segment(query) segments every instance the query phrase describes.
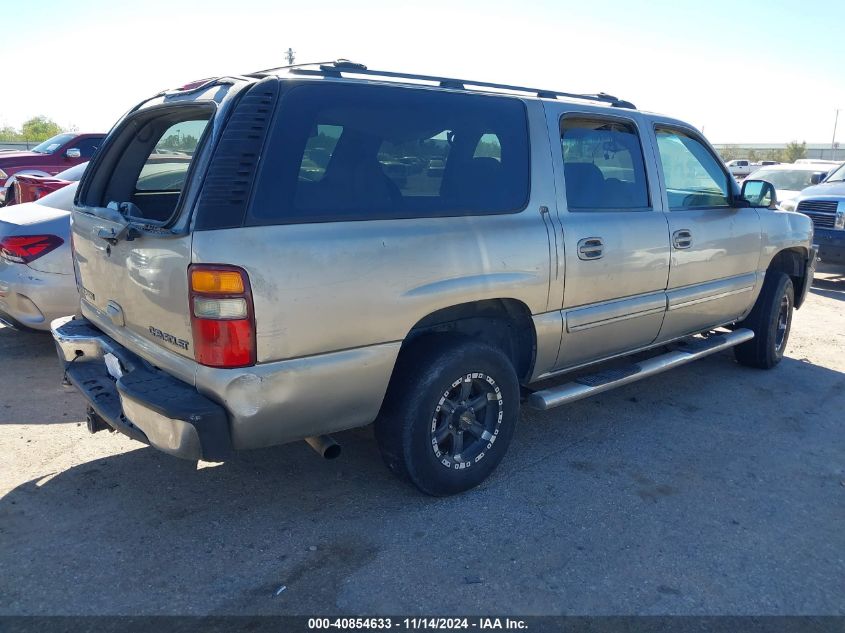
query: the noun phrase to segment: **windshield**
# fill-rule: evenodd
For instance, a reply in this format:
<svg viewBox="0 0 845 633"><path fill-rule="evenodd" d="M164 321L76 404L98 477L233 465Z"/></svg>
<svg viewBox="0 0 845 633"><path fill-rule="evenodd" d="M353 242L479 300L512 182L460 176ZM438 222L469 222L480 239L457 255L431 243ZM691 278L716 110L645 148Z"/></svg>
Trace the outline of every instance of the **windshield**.
<svg viewBox="0 0 845 633"><path fill-rule="evenodd" d="M753 173L753 180L765 180L773 184L777 190L788 190L799 191L811 185L813 175L820 172L805 170L774 170L762 169Z"/></svg>
<svg viewBox="0 0 845 633"><path fill-rule="evenodd" d="M54 178L74 182L80 180L85 170L89 163L85 162L58 173Z"/></svg>
<svg viewBox="0 0 845 633"><path fill-rule="evenodd" d="M831 174L825 182L832 182L845 181L845 164L843 164Z"/></svg>
<svg viewBox="0 0 845 633"><path fill-rule="evenodd" d="M43 154L52 154L75 136L72 134L59 134L45 141L34 147L31 151Z"/></svg>

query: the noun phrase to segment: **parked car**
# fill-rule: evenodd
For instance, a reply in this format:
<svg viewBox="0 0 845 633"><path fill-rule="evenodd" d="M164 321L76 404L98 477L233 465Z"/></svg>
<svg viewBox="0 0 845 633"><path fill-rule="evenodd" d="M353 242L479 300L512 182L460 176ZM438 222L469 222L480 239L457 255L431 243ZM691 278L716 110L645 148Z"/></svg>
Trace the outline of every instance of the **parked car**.
<svg viewBox="0 0 845 633"><path fill-rule="evenodd" d="M819 256L822 261L841 265L845 264L845 164L843 164L820 183L802 190L797 196L781 204L782 209L790 211L796 210L812 218L815 230L815 241L819 247Z"/></svg>
<svg viewBox="0 0 845 633"><path fill-rule="evenodd" d="M114 128L80 184L71 222L82 317L58 319L51 326L67 378L87 399L90 431L112 428L178 457L219 461L240 450L304 439L326 457L340 450L328 434L374 422L376 439L388 467L430 495L458 493L482 482L502 459L514 433L523 395L527 406L547 410L732 347L741 364L771 369L785 354L794 307L802 305L815 270L810 218L773 209L775 189L767 182L747 179L741 190L704 136L681 120L637 111L632 104L608 95L573 95L437 77L380 73L346 61L320 66L222 78L155 96L137 106ZM178 127L201 140L179 190L142 191L136 183L156 145ZM380 161L430 155L433 146L445 151L441 173L420 173L399 186ZM336 131L324 174L317 180L301 172L321 125ZM482 139L499 157L477 153ZM610 358L621 364L609 371L598 364ZM137 261L154 274L132 274Z"/></svg>
<svg viewBox="0 0 845 633"><path fill-rule="evenodd" d="M72 266L69 219L77 183L71 183L65 187L34 201L0 209L0 321L13 327L48 331L52 320L76 311L79 304L79 298Z"/></svg>
<svg viewBox="0 0 845 633"><path fill-rule="evenodd" d="M104 138L106 134L94 134L62 133L47 140L26 151L12 151L0 153L0 205L5 204L7 193L13 184L15 175L53 176L73 166L91 159Z"/></svg>
<svg viewBox="0 0 845 633"><path fill-rule="evenodd" d="M747 177L759 167L747 159L737 159L726 162L726 165L731 174L736 178L741 179Z"/></svg>
<svg viewBox="0 0 845 633"><path fill-rule="evenodd" d="M12 188L6 191L6 206L35 201L80 179L89 162L85 162L70 168L51 177L41 176L16 174Z"/></svg>
<svg viewBox="0 0 845 633"><path fill-rule="evenodd" d="M827 177L829 170L826 166L821 166L811 163L800 164L795 162L794 164L781 164L758 169L753 175L755 180L764 180L773 184L776 190L778 202L782 205L787 201L793 199L804 189L812 185L820 183Z"/></svg>

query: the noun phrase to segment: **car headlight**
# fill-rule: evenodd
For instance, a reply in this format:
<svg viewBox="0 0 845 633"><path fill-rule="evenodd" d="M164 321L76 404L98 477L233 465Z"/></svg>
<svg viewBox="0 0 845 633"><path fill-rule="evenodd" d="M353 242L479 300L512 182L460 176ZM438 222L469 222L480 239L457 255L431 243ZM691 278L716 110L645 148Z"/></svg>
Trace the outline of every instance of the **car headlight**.
<svg viewBox="0 0 845 633"><path fill-rule="evenodd" d="M8 176L4 170L0 169L0 180L5 180L9 177Z"/></svg>
<svg viewBox="0 0 845 633"><path fill-rule="evenodd" d="M845 209L845 205L841 201L839 204L840 209L837 212L834 222L834 229L841 230L845 230Z"/></svg>
<svg viewBox="0 0 845 633"><path fill-rule="evenodd" d="M778 206L781 210L788 211L795 211L797 204L796 199L787 199L789 200L779 201Z"/></svg>

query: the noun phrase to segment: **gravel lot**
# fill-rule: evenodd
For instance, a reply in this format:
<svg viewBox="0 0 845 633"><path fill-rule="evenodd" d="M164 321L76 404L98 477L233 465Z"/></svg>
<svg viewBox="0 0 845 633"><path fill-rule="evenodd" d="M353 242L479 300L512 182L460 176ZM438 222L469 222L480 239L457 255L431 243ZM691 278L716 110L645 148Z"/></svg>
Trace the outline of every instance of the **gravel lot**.
<svg viewBox="0 0 845 633"><path fill-rule="evenodd" d="M494 476L480 489L456 498L431 500L393 478L381 463L369 428L339 435L345 454L335 462L323 462L303 443L248 453L225 465L196 467L111 433L87 434L82 399L64 387L50 337L0 330L0 614L277 614L281 613L572 614L845 614L845 275L820 271L806 307L796 313L787 359L771 373L739 367L728 352L596 398L545 413L525 412L508 456Z"/></svg>

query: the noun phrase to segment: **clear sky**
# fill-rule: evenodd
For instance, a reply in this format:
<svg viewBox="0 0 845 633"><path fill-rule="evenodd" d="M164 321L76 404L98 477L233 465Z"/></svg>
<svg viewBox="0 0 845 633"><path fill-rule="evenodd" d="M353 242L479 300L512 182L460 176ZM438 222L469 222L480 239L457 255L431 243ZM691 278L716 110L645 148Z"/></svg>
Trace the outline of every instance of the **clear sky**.
<svg viewBox="0 0 845 633"><path fill-rule="evenodd" d="M129 107L158 91L199 78L244 72L284 64L283 51L293 46L297 62L348 58L373 68L437 74L579 92L604 91L634 102L638 107L675 116L698 126L715 143L808 141L830 143L835 108L845 108L845 0L782 1L734 0L613 0L483 2L349 0L304 2L249 0L94 0L19 2L0 0L3 27L0 33L0 124L18 127L28 117L42 113L63 125L94 131L108 129ZM845 146L845 109L836 138Z"/></svg>

